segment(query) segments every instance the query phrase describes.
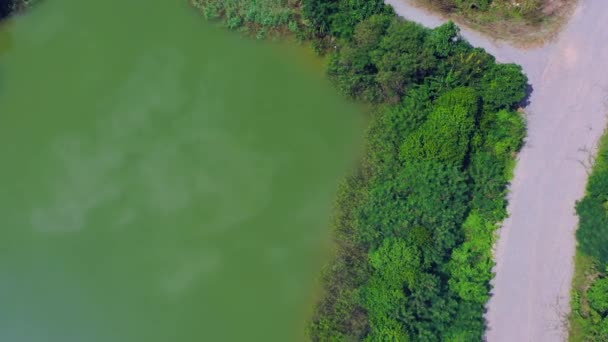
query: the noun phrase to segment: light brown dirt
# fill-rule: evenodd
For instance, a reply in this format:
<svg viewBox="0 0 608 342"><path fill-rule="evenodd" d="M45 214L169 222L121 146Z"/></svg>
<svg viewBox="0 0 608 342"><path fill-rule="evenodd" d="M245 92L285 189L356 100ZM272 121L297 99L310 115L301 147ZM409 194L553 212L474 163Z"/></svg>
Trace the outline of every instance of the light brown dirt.
<svg viewBox="0 0 608 342"><path fill-rule="evenodd" d="M562 11L564 10L571 5L574 1L575 0L544 0L543 2L542 13L548 16L559 14Z"/></svg>

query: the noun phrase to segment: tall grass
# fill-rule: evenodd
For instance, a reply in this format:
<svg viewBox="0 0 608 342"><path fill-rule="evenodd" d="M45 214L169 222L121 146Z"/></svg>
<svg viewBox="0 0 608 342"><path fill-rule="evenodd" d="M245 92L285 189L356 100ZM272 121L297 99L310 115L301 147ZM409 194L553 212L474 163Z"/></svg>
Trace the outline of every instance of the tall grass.
<svg viewBox="0 0 608 342"><path fill-rule="evenodd" d="M217 20L225 24L228 28L253 33L259 38L265 38L268 33L279 31L288 31L297 32L299 29L299 21L301 2L300 0L191 0L191 4L195 7L199 9L206 19L213 20Z"/></svg>

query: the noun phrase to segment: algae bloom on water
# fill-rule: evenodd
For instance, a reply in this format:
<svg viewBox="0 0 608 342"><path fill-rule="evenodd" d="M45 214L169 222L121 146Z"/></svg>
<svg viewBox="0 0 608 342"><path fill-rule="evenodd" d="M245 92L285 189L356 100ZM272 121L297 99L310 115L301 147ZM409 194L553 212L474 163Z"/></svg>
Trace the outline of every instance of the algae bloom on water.
<svg viewBox="0 0 608 342"><path fill-rule="evenodd" d="M326 252L331 201L339 180L348 170L357 151L361 115L352 105L348 105L297 52L272 44L255 42L209 27L184 1L81 1L55 0L42 2L29 13L3 25L0 38L11 40L0 56L0 154L3 160L0 176L0 333L0 341L288 341L301 339L314 291L314 282Z"/></svg>

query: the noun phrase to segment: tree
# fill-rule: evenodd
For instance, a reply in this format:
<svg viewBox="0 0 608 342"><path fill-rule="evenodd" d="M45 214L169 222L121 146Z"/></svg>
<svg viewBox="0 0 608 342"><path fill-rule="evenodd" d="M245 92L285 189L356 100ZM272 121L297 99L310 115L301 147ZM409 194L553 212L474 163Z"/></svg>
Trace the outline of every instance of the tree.
<svg viewBox="0 0 608 342"><path fill-rule="evenodd" d="M369 19L363 21L355 27L354 40L357 48L368 52L377 48L388 28L394 19L392 16L384 14L372 15Z"/></svg>
<svg viewBox="0 0 608 342"><path fill-rule="evenodd" d="M584 199L577 203L576 208L580 218L579 223L579 228L576 233L580 249L587 254L596 258L601 262L608 262L608 211L605 205L608 193L600 194L594 192L593 185L604 183L608 183L608 177L605 175L593 174L590 178L588 188L590 192Z"/></svg>
<svg viewBox="0 0 608 342"><path fill-rule="evenodd" d="M445 58L452 54L458 46L459 37L460 29L451 21L448 22L434 29L431 33L428 39L427 43L436 56Z"/></svg>
<svg viewBox="0 0 608 342"><path fill-rule="evenodd" d="M424 48L429 32L420 25L412 22L403 22L395 19L391 24L376 50L371 52L372 61L378 70L377 80L383 91L383 98L392 102L397 102L406 91L409 86L414 83L419 83L427 76L431 74L437 63L432 50Z"/></svg>
<svg viewBox="0 0 608 342"><path fill-rule="evenodd" d="M579 228L576 233L580 249L585 253L595 258L602 263L608 263L608 138L603 138L592 174L589 178L586 195L581 201L577 203L576 209L579 216Z"/></svg>
<svg viewBox="0 0 608 342"><path fill-rule="evenodd" d="M394 18L386 15L374 15L360 23L356 28L354 37L352 41L345 42L341 48L330 56L327 72L339 89L344 93L351 97L368 101L375 103L383 101L380 87L376 79L378 71L377 66L373 63L370 53L380 44L381 38Z"/></svg>
<svg viewBox="0 0 608 342"><path fill-rule="evenodd" d="M427 248L421 250L427 260L441 261L460 238L459 225L463 220L467 205L467 196L468 188L466 184L464 175L455 167L435 162L412 161L405 164L395 177L378 179L371 185L366 203L360 209L358 221L359 235L363 244L367 246L378 246L384 238L393 237L409 238L424 236L428 236L428 240L419 243Z"/></svg>
<svg viewBox="0 0 608 342"><path fill-rule="evenodd" d="M495 110L507 108L512 108L526 98L526 92L528 79L522 71L522 69L519 65L511 64L496 64L487 71L483 77L481 86L484 102L488 105L491 110Z"/></svg>
<svg viewBox="0 0 608 342"><path fill-rule="evenodd" d="M407 137L400 149L400 158L405 162L412 160L433 160L461 167L469 150L469 143L475 128L475 117L477 113L477 98L473 89L469 88L457 88L440 97L437 101L435 108L424 125L418 130Z"/></svg>
<svg viewBox="0 0 608 342"><path fill-rule="evenodd" d="M588 295L589 303L591 307L603 316L606 316L608 313L608 278L603 278L596 280L589 290Z"/></svg>
<svg viewBox="0 0 608 342"><path fill-rule="evenodd" d="M406 240L398 238L387 238L379 248L370 254L370 263L374 270L374 274L368 283L363 289L363 301L369 314L372 331L367 340L372 341L409 341L409 337L402 325L397 319L399 310L405 303L406 297L402 288L412 286L416 280L421 267L421 258L420 253L416 246L409 245Z"/></svg>
<svg viewBox="0 0 608 342"><path fill-rule="evenodd" d="M388 6L381 0L338 0L338 10L332 17L332 34L339 38L348 39L352 38L356 25L376 14L394 14L392 7Z"/></svg>
<svg viewBox="0 0 608 342"><path fill-rule="evenodd" d="M519 151L522 145L526 132L525 123L521 115L517 112L513 112L505 110L502 110L497 113L490 115L491 119L491 123L488 124L485 143L488 149L492 150L494 154L500 158L508 157L509 154Z"/></svg>
<svg viewBox="0 0 608 342"><path fill-rule="evenodd" d="M494 264L491 252L494 240L493 236L496 225L492 222L487 222L478 212L472 212L463 225L463 229L465 233L465 242L453 251L451 260L448 265L451 275L449 282L451 290L458 294L462 299L483 305L489 298L489 282L492 276L491 270Z"/></svg>
<svg viewBox="0 0 608 342"><path fill-rule="evenodd" d="M423 125L427 118L431 109L431 98L432 94L426 85L415 87L408 92L401 105L383 106L377 110L369 126L367 133L367 149L368 163L372 169L375 175L379 175L394 171L398 166L399 160L399 149L405 138L418 129Z"/></svg>
<svg viewBox="0 0 608 342"><path fill-rule="evenodd" d="M309 23L309 27L314 36L322 37L330 33L332 25L332 17L336 12L338 8L338 0L305 0L303 3L303 8L302 12L303 16Z"/></svg>
<svg viewBox="0 0 608 342"><path fill-rule="evenodd" d="M471 206L476 209L485 217L495 222L506 218L506 189L508 181L505 174L506 165L505 159L498 158L495 154L487 151L478 151L472 155L468 171L469 176L472 181L472 197Z"/></svg>

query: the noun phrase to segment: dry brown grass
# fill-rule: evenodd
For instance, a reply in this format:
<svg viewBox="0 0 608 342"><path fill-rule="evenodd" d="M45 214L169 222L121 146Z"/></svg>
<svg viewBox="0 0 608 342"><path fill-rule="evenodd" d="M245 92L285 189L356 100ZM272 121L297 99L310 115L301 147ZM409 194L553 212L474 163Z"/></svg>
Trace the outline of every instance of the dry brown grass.
<svg viewBox="0 0 608 342"><path fill-rule="evenodd" d="M578 0L541 0L540 7L531 15L522 15L520 9L517 4L524 1L506 0L496 0L489 11L472 10L448 12L444 9L434 5L427 0L413 0L413 3L425 8L436 11L458 23L483 33L495 39L509 42L521 47L530 47L542 45L554 39L568 20L576 7Z"/></svg>

